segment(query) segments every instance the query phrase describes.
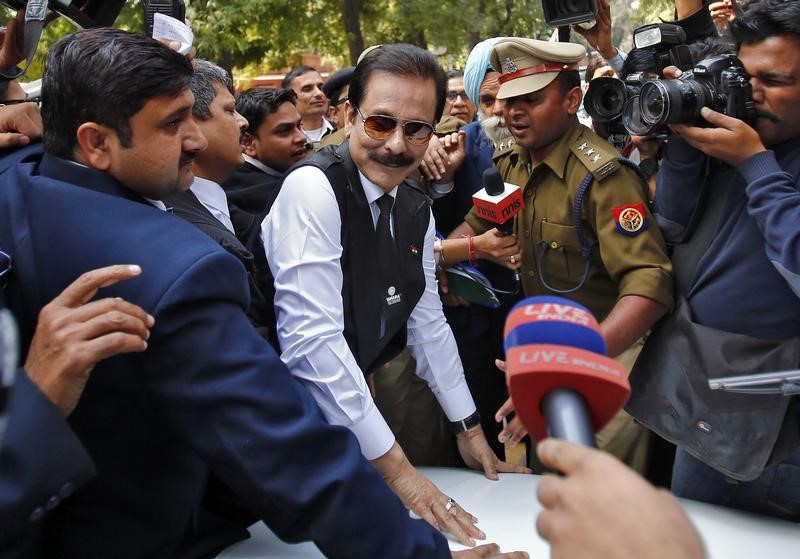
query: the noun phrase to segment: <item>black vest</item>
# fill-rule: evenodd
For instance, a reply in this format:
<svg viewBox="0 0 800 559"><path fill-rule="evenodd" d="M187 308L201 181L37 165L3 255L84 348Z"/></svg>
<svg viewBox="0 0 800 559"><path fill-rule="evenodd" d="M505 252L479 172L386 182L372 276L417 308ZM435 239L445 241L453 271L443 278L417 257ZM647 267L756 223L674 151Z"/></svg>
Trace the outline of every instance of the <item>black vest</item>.
<svg viewBox="0 0 800 559"><path fill-rule="evenodd" d="M375 274L374 264L377 260L377 238L372 216L360 179L358 171L349 154L349 141L337 146L327 146L297 166L312 165L323 171L331 184L339 206L342 225L341 236L343 251L341 262L343 277L344 336L361 369L366 375L393 358L405 348L407 336L406 322L425 290L425 279L422 263L424 242L430 219L430 202L425 194L406 183L401 184L398 189L393 212L394 222L394 236L398 253L398 291L402 293L403 323L388 326L383 340L379 339L381 323L381 298L386 297Z"/></svg>
<svg viewBox="0 0 800 559"><path fill-rule="evenodd" d="M190 190L173 196L167 201L173 208L174 214L188 221L217 242L228 252L234 256L242 263L246 270L251 299L247 314L251 322L266 339L279 351L276 322L273 304L274 292L272 277L267 267L265 257L258 255L264 253L262 246L246 246L208 211ZM240 217L256 219L248 214L244 214L234 206L229 206L232 221L238 233L240 232Z"/></svg>

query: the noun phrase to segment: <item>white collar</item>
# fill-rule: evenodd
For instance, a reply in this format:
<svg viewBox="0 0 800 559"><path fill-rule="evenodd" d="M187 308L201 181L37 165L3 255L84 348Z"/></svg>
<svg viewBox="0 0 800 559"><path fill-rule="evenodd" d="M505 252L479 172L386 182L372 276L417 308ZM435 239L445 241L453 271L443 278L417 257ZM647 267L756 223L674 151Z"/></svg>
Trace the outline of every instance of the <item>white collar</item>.
<svg viewBox="0 0 800 559"><path fill-rule="evenodd" d="M284 174L266 165L259 160L248 155L243 153L242 156L244 161L252 165L267 174L273 176L281 177Z"/></svg>
<svg viewBox="0 0 800 559"><path fill-rule="evenodd" d="M218 183L196 176L195 177L190 189L204 206L210 206L216 209L228 217L230 217L229 209L225 192Z"/></svg>
<svg viewBox="0 0 800 559"><path fill-rule="evenodd" d="M163 211L167 211L167 207L165 203L163 201L159 200L151 199L143 196L144 199L152 205L157 208Z"/></svg>
<svg viewBox="0 0 800 559"><path fill-rule="evenodd" d="M317 142L321 140L322 136L329 130L333 130L333 125L324 117L322 117L322 127L310 130L302 129L309 141L313 142Z"/></svg>
<svg viewBox="0 0 800 559"><path fill-rule="evenodd" d="M383 189L371 181L359 170L359 175L366 198L370 205L385 194L388 194ZM396 186L390 191L388 193L392 198L396 197L398 186Z"/></svg>

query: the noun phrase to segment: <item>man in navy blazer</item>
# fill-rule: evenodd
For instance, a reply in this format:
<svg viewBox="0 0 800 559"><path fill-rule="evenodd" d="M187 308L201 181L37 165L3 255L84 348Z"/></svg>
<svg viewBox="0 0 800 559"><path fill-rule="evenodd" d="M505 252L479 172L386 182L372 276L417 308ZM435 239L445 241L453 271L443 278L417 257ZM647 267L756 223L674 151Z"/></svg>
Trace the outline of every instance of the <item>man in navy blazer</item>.
<svg viewBox="0 0 800 559"><path fill-rule="evenodd" d="M89 302L101 287L138 276L142 272L138 266L116 265L86 272L41 310L23 369L16 371L18 350L15 322L4 306L3 288L4 278L10 275L10 260L0 252L0 416L7 415L7 423L0 422L0 516L3 520L0 530L0 555L4 556L25 547L26 535L34 525L96 473L91 458L65 419L73 410L96 363L118 353L145 351L153 318L139 307L117 299L107 298Z"/></svg>
<svg viewBox="0 0 800 559"><path fill-rule="evenodd" d="M98 475L45 517L39 540L47 557L209 557L230 542L198 530L200 503L209 473L215 473L286 541L313 540L328 557L450 557L446 540L423 521L410 519L403 505L361 455L356 441L347 430L327 425L310 394L296 382L246 318L247 287L243 265L194 227L168 214L160 200L188 187L192 179L192 158L207 142L190 116L194 98L187 85L193 68L185 58L144 36L107 28L79 32L51 46L43 85L44 155L33 154L0 175L0 249L10 254L13 268L7 287L10 306L19 320L23 348L30 341L38 310L85 270L120 262L140 264L142 276L101 290L104 297L123 297L155 317L146 352L111 357L96 366L68 423L93 460ZM495 550L487 548L471 555L484 557Z"/></svg>

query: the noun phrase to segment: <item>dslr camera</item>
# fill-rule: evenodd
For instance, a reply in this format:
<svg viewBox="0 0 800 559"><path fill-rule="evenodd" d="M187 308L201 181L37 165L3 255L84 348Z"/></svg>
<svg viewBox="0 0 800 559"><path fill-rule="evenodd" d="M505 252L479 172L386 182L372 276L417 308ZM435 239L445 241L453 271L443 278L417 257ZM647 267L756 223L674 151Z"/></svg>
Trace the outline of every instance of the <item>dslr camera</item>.
<svg viewBox="0 0 800 559"><path fill-rule="evenodd" d="M687 45L675 43L685 40L685 33L677 26L662 23L640 27L634 33L634 42L637 48L653 49L653 61L651 70L629 75L625 81L614 78L598 78L591 81L584 102L585 110L595 121L606 124L612 134L620 134L622 129L632 135L646 135L665 131L665 125L673 123L688 123L701 126L706 123L700 116L700 111L704 106L746 122L754 122L755 112L749 79L741 63L734 54L726 54L710 57L693 66ZM663 79L658 76L667 66L676 66L685 71L679 79Z"/></svg>
<svg viewBox="0 0 800 559"><path fill-rule="evenodd" d="M629 133L641 136L649 133L649 127L641 121L638 104L633 100L638 98L640 89L644 83L654 80L668 66L675 66L683 70L691 69L693 64L690 52L685 42L686 36L682 28L674 24L656 23L639 27L634 32L634 43L637 48L651 55L651 61L646 71L631 74L624 80L607 77L597 78L591 81L584 102L585 109L596 122L605 123L610 135L623 135Z"/></svg>
<svg viewBox="0 0 800 559"><path fill-rule="evenodd" d="M702 126L705 122L700 116L700 111L704 106L732 117L751 123L755 120L755 110L749 78L738 58L732 54L724 54L703 60L691 70L683 73L679 79L664 80L654 79L643 85L640 90L638 103L641 120L647 125L655 129L671 123L689 123Z"/></svg>

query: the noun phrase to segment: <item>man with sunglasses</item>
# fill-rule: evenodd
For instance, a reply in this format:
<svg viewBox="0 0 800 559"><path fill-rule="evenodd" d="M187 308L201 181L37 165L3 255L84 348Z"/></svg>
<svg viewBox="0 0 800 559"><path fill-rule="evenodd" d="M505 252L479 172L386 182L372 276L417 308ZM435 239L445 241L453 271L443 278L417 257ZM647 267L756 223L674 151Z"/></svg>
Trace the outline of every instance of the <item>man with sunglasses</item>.
<svg viewBox="0 0 800 559"><path fill-rule="evenodd" d="M455 431L459 450L467 465L484 471L488 478L497 479L497 471L527 471L499 461L489 448L463 374L455 342L444 317L436 285L433 249L434 225L427 196L403 181L418 166L445 104L445 73L430 53L410 45L383 45L362 56L350 80L349 101L344 105L349 142L323 149L290 173L261 229L267 256L275 281L275 303L283 361L313 394L329 422L347 426L358 438L364 457L368 457L407 506L433 524L446 528L460 541L469 545L484 535L473 525L477 520L442 493L410 464L371 398L366 378L408 345L417 362L417 374L428 382Z"/></svg>

